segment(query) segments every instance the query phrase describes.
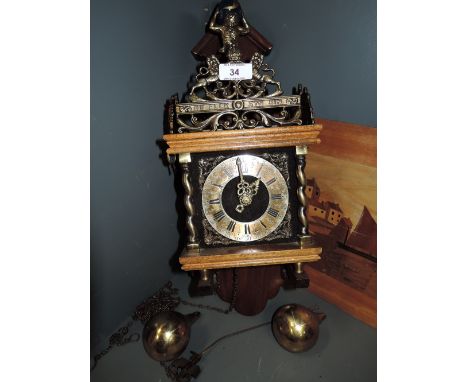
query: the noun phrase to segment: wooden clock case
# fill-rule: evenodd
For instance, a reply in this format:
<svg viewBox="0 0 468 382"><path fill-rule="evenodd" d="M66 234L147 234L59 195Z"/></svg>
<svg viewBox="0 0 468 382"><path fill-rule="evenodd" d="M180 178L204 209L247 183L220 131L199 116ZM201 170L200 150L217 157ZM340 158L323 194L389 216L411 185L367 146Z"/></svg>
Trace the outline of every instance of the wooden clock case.
<svg viewBox="0 0 468 382"><path fill-rule="evenodd" d="M187 234L187 244L178 258L183 270L193 273L191 293L195 295L204 295L216 292L222 299L231 303L231 307L243 314L252 315L261 312L269 299L275 296L281 286L285 288L308 287L309 281L302 267L304 263L318 261L322 250L314 241L308 230L306 214L307 201L305 196L306 180L304 172L306 154L309 146L320 143L319 134L322 126L315 123L307 89L299 85L290 96L284 96L279 82L274 79L274 72L263 60L273 47L263 36L246 22L238 1L224 0L216 7L204 36L192 51L195 57L202 62L194 78L195 82L183 98L186 102L179 102L178 96L173 96L166 106L166 133L163 137L169 162L179 164L184 194L182 198L186 210L185 222ZM260 155L275 152L288 153L288 166L291 177L289 184L289 211L292 215L290 232L273 240L262 240L245 243L237 242L210 243L206 240L203 228L203 213L200 200L201 188L197 166L201 158L213 158L220 155L233 156L240 153ZM252 68L252 79L248 81L220 81L219 68L222 62L233 63L251 62ZM224 23L229 17L241 24L236 25Z"/></svg>
<svg viewBox="0 0 468 382"><path fill-rule="evenodd" d="M210 294L213 290L212 271L230 268L247 268L240 272L238 282L246 285L252 282L258 286L265 284L268 288L256 288L266 295L259 300L265 302L260 307L247 288L242 300L242 293L238 297L239 302L246 298L255 300L234 307L240 312L246 314L255 314L262 310L267 299L274 297L282 284L286 287L308 287L308 279L302 269L303 263L316 261L320 259L321 248L315 245L312 236L302 234L301 228L297 237L277 243L255 243L210 248L199 244L199 235L196 222L200 214L193 203L194 193L190 178L190 165L198 153L236 152L240 150L247 152L261 150L290 148L295 155L296 161L297 183L296 195L291 199L297 200L297 224L301 226L300 213L303 207L300 201L305 185L305 179L303 172L307 147L320 142L318 136L322 127L318 124L310 125L274 127L242 130L173 134L165 134L163 138L168 146L166 154L177 156L181 167L185 191L184 200L192 205L187 209L186 221L189 234L187 246L179 258L183 271L200 271L195 294ZM219 271L217 277L226 281L218 286L218 295L228 301L232 294L232 271ZM293 264L282 271L278 265ZM300 184L302 177L304 184ZM240 282L245 278L245 283Z"/></svg>

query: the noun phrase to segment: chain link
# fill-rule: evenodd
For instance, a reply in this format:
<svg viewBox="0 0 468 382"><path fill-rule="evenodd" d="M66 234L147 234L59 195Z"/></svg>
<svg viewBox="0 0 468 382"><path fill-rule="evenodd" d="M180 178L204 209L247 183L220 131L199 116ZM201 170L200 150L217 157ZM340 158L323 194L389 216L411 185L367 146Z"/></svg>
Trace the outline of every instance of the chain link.
<svg viewBox="0 0 468 382"><path fill-rule="evenodd" d="M172 286L172 282L169 281L155 293L151 296L138 305L132 318L139 321L143 324L146 324L156 313L169 311L173 311L179 305L180 301L178 294L178 289Z"/></svg>
<svg viewBox="0 0 468 382"><path fill-rule="evenodd" d="M107 354L113 347L118 346L122 346L131 342L137 342L140 338L140 334L134 333L127 337L126 336L128 333L131 326L133 325L134 321L130 321L124 326L118 329L118 331L113 334L109 339L109 343L107 347L102 351L98 354L93 357L93 364L91 368L91 372L95 368L99 360Z"/></svg>
<svg viewBox="0 0 468 382"><path fill-rule="evenodd" d="M224 314L227 314L231 311L228 309L224 309L217 307L212 306L203 304L198 304L192 303L188 301L184 300L181 299L180 302L181 304L194 307L197 308L214 311Z"/></svg>
<svg viewBox="0 0 468 382"><path fill-rule="evenodd" d="M237 300L238 290L238 270L237 268L233 268L233 285L232 296L230 304L228 311L231 312L235 306Z"/></svg>
<svg viewBox="0 0 468 382"><path fill-rule="evenodd" d="M172 286L172 282L169 281L155 293L137 306L131 320L124 326L117 330L109 339L108 346L102 351L93 357L93 363L90 370L94 370L99 360L103 357L115 346L122 346L132 342L137 342L140 338L140 334L136 333L127 336L130 328L135 321L139 321L144 325L157 313L175 310L179 304L189 305L198 308L215 311L225 314L229 313L233 309L232 300L230 306L227 310L208 305L192 303L181 299L178 295L178 289Z"/></svg>
<svg viewBox="0 0 468 382"><path fill-rule="evenodd" d="M215 310L218 310L226 314L230 313L234 308L237 300L238 290L238 272L237 268L232 268L233 274L233 281L232 279L233 286L230 304L227 310L221 310L218 308L211 309ZM216 283L216 289L219 294L221 290L220 279L218 272L215 273Z"/></svg>

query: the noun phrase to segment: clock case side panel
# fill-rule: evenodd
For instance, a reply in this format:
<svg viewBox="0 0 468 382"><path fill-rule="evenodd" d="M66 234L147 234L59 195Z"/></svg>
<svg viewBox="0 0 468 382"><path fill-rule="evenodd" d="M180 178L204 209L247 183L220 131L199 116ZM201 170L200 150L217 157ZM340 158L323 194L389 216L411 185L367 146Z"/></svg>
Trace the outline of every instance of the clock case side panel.
<svg viewBox="0 0 468 382"><path fill-rule="evenodd" d="M195 207L195 213L193 218L193 222L197 229L200 248L212 248L230 246L242 246L256 244L261 244L287 242L297 241L300 230L300 224L297 213L299 206L299 202L297 194L298 181L296 174L296 160L294 147L286 147L282 148L262 149L197 153L193 153L189 169L190 177L193 188L192 200ZM216 231L210 224L204 215L202 203L202 191L204 182L208 174L221 162L231 157L246 154L253 155L263 158L277 167L278 159L287 157L283 170L279 169L283 176L287 175L286 184L287 182L289 197L289 206L285 218L278 228L263 239L250 242L241 242L228 239Z"/></svg>

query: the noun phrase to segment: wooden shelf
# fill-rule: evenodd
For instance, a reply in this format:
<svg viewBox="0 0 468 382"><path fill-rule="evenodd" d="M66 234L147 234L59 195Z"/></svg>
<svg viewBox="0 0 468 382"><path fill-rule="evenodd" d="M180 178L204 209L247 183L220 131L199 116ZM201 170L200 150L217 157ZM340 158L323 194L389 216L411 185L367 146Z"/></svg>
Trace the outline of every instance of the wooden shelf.
<svg viewBox="0 0 468 382"><path fill-rule="evenodd" d="M184 153L207 152L244 149L281 147L304 146L320 143L319 135L322 128L318 123L314 125L310 125L279 127L232 130L184 133L176 134L165 134L163 137L168 146L167 153L172 155Z"/></svg>
<svg viewBox="0 0 468 382"><path fill-rule="evenodd" d="M188 271L208 269L218 269L236 267L245 267L271 265L303 262L312 262L320 260L320 255L322 251L322 247L317 247L307 244L302 246L297 242L287 243L261 245L200 249L201 251L185 250L179 258L183 270Z"/></svg>

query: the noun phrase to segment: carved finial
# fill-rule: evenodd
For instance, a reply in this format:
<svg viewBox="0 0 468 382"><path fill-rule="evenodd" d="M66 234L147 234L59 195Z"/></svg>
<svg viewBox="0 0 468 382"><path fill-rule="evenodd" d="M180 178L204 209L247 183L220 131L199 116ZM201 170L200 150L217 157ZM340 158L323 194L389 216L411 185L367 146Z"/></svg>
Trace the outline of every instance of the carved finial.
<svg viewBox="0 0 468 382"><path fill-rule="evenodd" d="M238 1L228 0L223 0L218 4L209 24L209 29L212 31L221 35L222 45L218 52L227 58L229 62L237 62L241 61L241 53L239 47L239 37L249 33L250 29L243 15L242 10Z"/></svg>

